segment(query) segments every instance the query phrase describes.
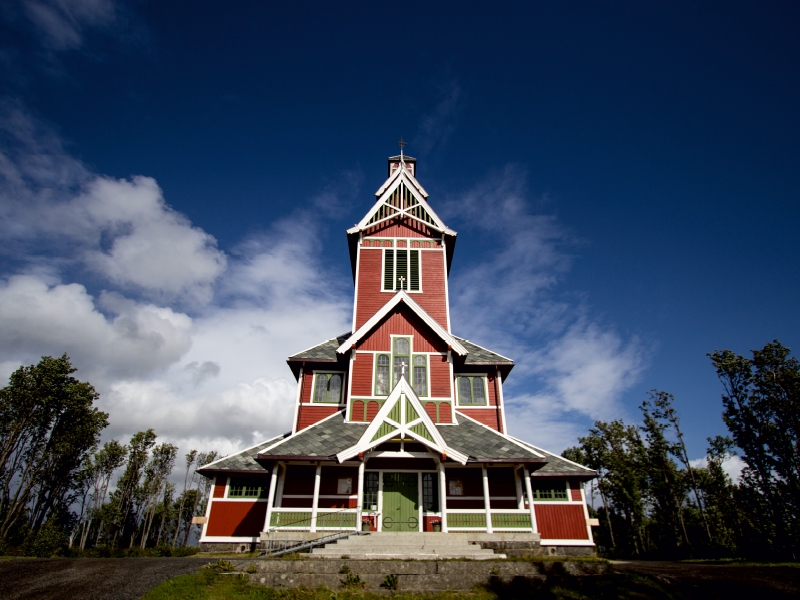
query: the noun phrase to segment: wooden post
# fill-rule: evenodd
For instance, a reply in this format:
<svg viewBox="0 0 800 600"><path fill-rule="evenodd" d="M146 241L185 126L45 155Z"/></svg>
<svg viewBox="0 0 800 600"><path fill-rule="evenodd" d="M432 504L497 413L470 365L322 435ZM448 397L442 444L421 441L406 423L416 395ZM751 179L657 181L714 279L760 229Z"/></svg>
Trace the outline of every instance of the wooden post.
<svg viewBox="0 0 800 600"><path fill-rule="evenodd" d="M321 476L321 463L317 461L316 467L314 487L312 506L312 511L310 527L310 532L316 532L319 492Z"/></svg>
<svg viewBox="0 0 800 600"><path fill-rule="evenodd" d="M518 465L514 470L514 475L518 507L519 511L524 509L524 497L522 487L522 483L520 479L522 470L522 465Z"/></svg>
<svg viewBox="0 0 800 600"><path fill-rule="evenodd" d="M365 464L366 460L363 458L359 464L358 473L357 509L357 514L356 527L357 531L360 531L362 526L362 518L364 507L363 508L364 490L364 478Z"/></svg>
<svg viewBox="0 0 800 600"><path fill-rule="evenodd" d="M269 531L272 511L273 510L277 479L280 463L273 463L268 496L268 500L264 526L263 531Z"/></svg>
<svg viewBox="0 0 800 600"><path fill-rule="evenodd" d="M530 477L527 467L523 464L523 473L525 481L526 490L527 496L528 494L529 507L531 518L531 527L533 533L538 533L538 527L537 527L535 511L534 506L534 502Z"/></svg>
<svg viewBox="0 0 800 600"><path fill-rule="evenodd" d="M445 466L442 460L438 463L440 495L440 511L442 516L441 525L441 531L446 533L448 531L447 527L446 512L447 505L446 500L446 491L447 493Z"/></svg>
<svg viewBox="0 0 800 600"><path fill-rule="evenodd" d="M489 491L488 473L485 465L481 465L482 471L483 485L486 519L486 529L487 533L493 533L491 518L490 496Z"/></svg>

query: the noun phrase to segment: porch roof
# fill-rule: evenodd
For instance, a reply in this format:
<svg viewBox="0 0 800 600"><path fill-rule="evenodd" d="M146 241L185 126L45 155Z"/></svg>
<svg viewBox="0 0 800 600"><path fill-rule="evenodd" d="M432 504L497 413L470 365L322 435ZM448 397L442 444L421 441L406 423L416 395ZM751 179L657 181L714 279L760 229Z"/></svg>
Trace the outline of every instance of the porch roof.
<svg viewBox="0 0 800 600"><path fill-rule="evenodd" d="M335 455L358 443L369 423L346 423L344 409L327 418L283 440L280 440L258 453L258 460L292 459L299 460L336 460Z"/></svg>
<svg viewBox="0 0 800 600"><path fill-rule="evenodd" d="M252 447L231 455L216 460L208 464L198 468L198 472L205 475L220 471L224 471L243 472L252 471L256 472L265 470L264 466L256 462L256 458L262 450L269 447L292 434L289 432L272 438Z"/></svg>
<svg viewBox="0 0 800 600"><path fill-rule="evenodd" d="M511 462L515 461L524 462L544 462L545 458L541 454L494 430L456 412L456 426L450 425L436 427L449 446L468 456L471 462Z"/></svg>

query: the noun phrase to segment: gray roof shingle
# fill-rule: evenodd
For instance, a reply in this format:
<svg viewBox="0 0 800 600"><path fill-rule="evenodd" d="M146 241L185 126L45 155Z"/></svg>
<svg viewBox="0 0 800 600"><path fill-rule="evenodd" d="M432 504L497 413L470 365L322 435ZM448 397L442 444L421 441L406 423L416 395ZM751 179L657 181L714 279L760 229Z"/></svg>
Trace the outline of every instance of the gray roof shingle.
<svg viewBox="0 0 800 600"><path fill-rule="evenodd" d="M490 460L541 459L535 452L513 442L501 434L456 413L457 426L441 426L437 427L449 447L469 456L470 460Z"/></svg>
<svg viewBox="0 0 800 600"><path fill-rule="evenodd" d="M513 365L514 361L461 338L454 336L465 348L469 352L463 364L506 364Z"/></svg>
<svg viewBox="0 0 800 600"><path fill-rule="evenodd" d="M217 470L246 471L265 471L264 466L258 463L255 459L260 451L281 440L291 435L290 433L286 433L266 441L256 446L203 466L198 470L211 472Z"/></svg>
<svg viewBox="0 0 800 600"><path fill-rule="evenodd" d="M343 410L335 416L303 430L288 438L277 446L267 451L263 451L259 454L263 459L272 456L329 457L353 446L360 440L368 425L367 423L345 423Z"/></svg>
<svg viewBox="0 0 800 600"><path fill-rule="evenodd" d="M350 337L351 333L348 332L326 341L318 345L300 352L288 358L291 360L305 360L338 361L341 357L336 354L336 349Z"/></svg>

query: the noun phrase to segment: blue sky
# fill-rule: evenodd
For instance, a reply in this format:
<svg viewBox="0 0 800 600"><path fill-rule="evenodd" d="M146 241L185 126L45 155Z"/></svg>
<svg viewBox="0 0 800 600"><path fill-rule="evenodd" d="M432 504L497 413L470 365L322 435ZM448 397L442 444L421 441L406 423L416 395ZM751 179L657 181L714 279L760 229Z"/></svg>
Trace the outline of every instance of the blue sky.
<svg viewBox="0 0 800 600"><path fill-rule="evenodd" d="M344 231L366 212L403 135L436 211L459 233L450 286L454 332L516 359L506 392L512 433L557 452L570 445L597 419L638 418L636 407L653 387L674 393L693 458L703 457L706 437L722 433L720 387L706 354L725 347L744 354L776 338L798 348L798 226L800 107L800 7L790 2L627 3L623 2L417 3L115 2L111 0L28 0L4 4L0 12L0 376L45 354L70 353L82 376L96 383L112 422L107 435L124 438L145 426L182 445L230 451L289 428L293 387L285 356L349 329L352 289Z"/></svg>

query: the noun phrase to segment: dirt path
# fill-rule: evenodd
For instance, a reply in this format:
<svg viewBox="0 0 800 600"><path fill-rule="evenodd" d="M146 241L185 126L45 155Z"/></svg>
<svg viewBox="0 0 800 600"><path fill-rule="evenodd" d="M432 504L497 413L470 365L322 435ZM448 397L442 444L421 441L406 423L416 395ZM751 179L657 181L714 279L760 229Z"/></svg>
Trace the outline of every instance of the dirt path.
<svg viewBox="0 0 800 600"><path fill-rule="evenodd" d="M0 561L0 600L48 599L113 600L138 600L150 589L163 581L182 574L191 573L208 562L208 559L188 558L127 558L123 559L32 559Z"/></svg>
<svg viewBox="0 0 800 600"><path fill-rule="evenodd" d="M800 568L792 567L740 566L648 561L613 561L614 570L623 573L630 573L654 576L677 586L690 598L700 597L710 599L724 598L728 600L735 598L755 597L766 598L800 598Z"/></svg>

